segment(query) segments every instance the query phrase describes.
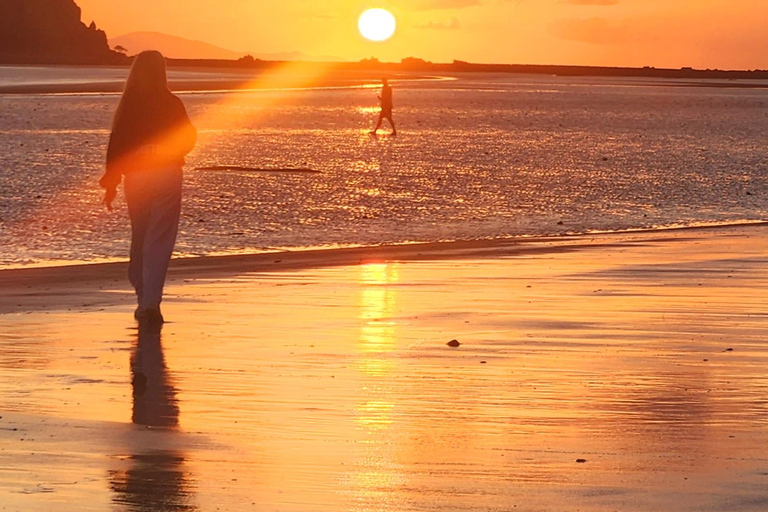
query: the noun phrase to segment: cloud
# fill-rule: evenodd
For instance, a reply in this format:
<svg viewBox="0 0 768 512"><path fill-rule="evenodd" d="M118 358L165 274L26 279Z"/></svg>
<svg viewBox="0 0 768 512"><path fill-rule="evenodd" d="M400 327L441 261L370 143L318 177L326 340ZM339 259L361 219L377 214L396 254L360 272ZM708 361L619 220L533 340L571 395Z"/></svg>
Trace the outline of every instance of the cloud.
<svg viewBox="0 0 768 512"><path fill-rule="evenodd" d="M562 0L562 3L578 6L610 6L617 5L620 0Z"/></svg>
<svg viewBox="0 0 768 512"><path fill-rule="evenodd" d="M436 30L456 30L461 28L461 24L458 18L454 17L446 22L442 22L430 21L426 23L415 25L415 28L421 29Z"/></svg>

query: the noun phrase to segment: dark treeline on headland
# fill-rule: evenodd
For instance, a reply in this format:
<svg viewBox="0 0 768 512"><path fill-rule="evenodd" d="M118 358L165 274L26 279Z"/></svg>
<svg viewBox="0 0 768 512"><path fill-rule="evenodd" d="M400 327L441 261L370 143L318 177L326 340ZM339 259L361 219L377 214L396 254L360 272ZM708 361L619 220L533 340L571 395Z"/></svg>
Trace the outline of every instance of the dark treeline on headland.
<svg viewBox="0 0 768 512"><path fill-rule="evenodd" d="M48 64L129 65L132 59L110 48L106 34L93 24L86 26L81 20L81 11L74 0L0 0L0 64ZM380 73L393 74L407 72L436 73L473 72L539 74L563 76L588 76L690 79L768 79L768 70L739 71L683 68L679 69L552 65L480 64L455 60L451 63L435 63L416 58L407 58L398 63L384 62L373 58L355 62L318 63L306 62L301 65L310 68L330 66L339 71ZM197 67L254 70L267 69L283 63L256 59L247 56L238 60L168 59L171 67Z"/></svg>
<svg viewBox="0 0 768 512"><path fill-rule="evenodd" d="M111 50L105 32L98 30L94 24L87 26L81 22L81 10L73 0L0 0L0 64L123 64L128 62L128 58L122 54Z"/></svg>

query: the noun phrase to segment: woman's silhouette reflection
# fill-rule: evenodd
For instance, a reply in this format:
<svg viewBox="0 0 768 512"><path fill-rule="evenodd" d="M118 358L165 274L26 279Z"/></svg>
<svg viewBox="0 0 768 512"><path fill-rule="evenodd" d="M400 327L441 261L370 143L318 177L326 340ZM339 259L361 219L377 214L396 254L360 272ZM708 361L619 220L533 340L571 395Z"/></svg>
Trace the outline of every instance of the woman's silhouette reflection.
<svg viewBox="0 0 768 512"><path fill-rule="evenodd" d="M138 342L133 351L131 358L132 384L133 390L133 409L132 420L134 424L156 427L177 427L179 419L179 410L176 398L176 391L167 370L161 342L161 335L162 325L151 322L139 322Z"/></svg>
<svg viewBox="0 0 768 512"><path fill-rule="evenodd" d="M192 503L193 482L184 468L185 458L182 452L171 450L153 450L128 456L129 469L110 472L110 477L114 503L131 512L196 511L197 507ZM139 326L138 339L131 356L133 399L132 420L134 424L161 428L165 431L176 429L179 422L179 410L174 387L166 366L161 341L161 324L141 322Z"/></svg>

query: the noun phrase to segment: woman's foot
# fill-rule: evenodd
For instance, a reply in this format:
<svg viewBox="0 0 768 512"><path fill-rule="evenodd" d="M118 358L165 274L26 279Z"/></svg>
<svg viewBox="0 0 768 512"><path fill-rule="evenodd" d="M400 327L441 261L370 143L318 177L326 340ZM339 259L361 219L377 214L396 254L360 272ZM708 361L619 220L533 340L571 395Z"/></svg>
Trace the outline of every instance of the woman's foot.
<svg viewBox="0 0 768 512"><path fill-rule="evenodd" d="M164 319L159 307L160 306L149 306L151 307L143 308L140 307L135 310L134 315L135 319L141 322L147 322L147 323L159 325L164 323Z"/></svg>

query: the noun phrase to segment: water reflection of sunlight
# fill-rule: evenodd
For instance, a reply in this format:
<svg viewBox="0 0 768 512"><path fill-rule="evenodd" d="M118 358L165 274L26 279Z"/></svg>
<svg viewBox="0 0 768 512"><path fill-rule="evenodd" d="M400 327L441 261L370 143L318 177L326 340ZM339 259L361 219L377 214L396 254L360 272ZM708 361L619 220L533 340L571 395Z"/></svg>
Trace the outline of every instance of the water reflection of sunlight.
<svg viewBox="0 0 768 512"><path fill-rule="evenodd" d="M379 107L372 106L374 107L365 106L367 107L359 107L355 108L355 112L362 115L372 116L379 113Z"/></svg>
<svg viewBox="0 0 768 512"><path fill-rule="evenodd" d="M380 400L371 400L357 405L358 417L358 423L365 427L369 432L379 430L385 428L393 423L390 413L394 407L394 403Z"/></svg>
<svg viewBox="0 0 768 512"><path fill-rule="evenodd" d="M397 264L375 263L359 266L361 288L359 312L360 332L357 347L359 358L357 364L360 374L360 397L355 409L356 413L355 422L362 434L357 469L351 475L356 503L362 509L377 508L384 505L393 488L402 484L403 476L398 472L394 454L389 443L381 444L381 436L393 426L395 405L392 397L394 393L392 375L396 368L396 361L391 357L397 346L397 291L393 285L399 283L399 270Z"/></svg>
<svg viewBox="0 0 768 512"><path fill-rule="evenodd" d="M371 263L360 266L361 272L361 282L366 285L375 284L396 284L399 280L399 271L396 263Z"/></svg>
<svg viewBox="0 0 768 512"><path fill-rule="evenodd" d="M361 352L371 353L391 351L394 347L396 323L393 317L396 307L396 293L390 285L399 282L398 268L393 264L368 264L361 267L361 282L363 286L360 306L359 319L362 320L360 339L358 347Z"/></svg>
<svg viewBox="0 0 768 512"><path fill-rule="evenodd" d="M360 360L357 365L358 369L364 374L374 377L382 377L390 373L394 366L392 361L380 359L366 358L367 359Z"/></svg>
<svg viewBox="0 0 768 512"><path fill-rule="evenodd" d="M362 356L358 362L358 369L365 375L373 379L385 378L393 369L393 361L387 357L388 353L394 350L396 343L396 322L393 318L396 308L396 292L391 284L398 282L399 278L397 266L393 264L381 264L377 263L360 266L362 288L359 316L361 323L358 350ZM364 425L378 427L389 422L388 415L392 404L386 401L386 391L379 387L369 388L376 395L358 406L358 423ZM370 408L369 404L379 404ZM385 403L390 407L381 407Z"/></svg>

